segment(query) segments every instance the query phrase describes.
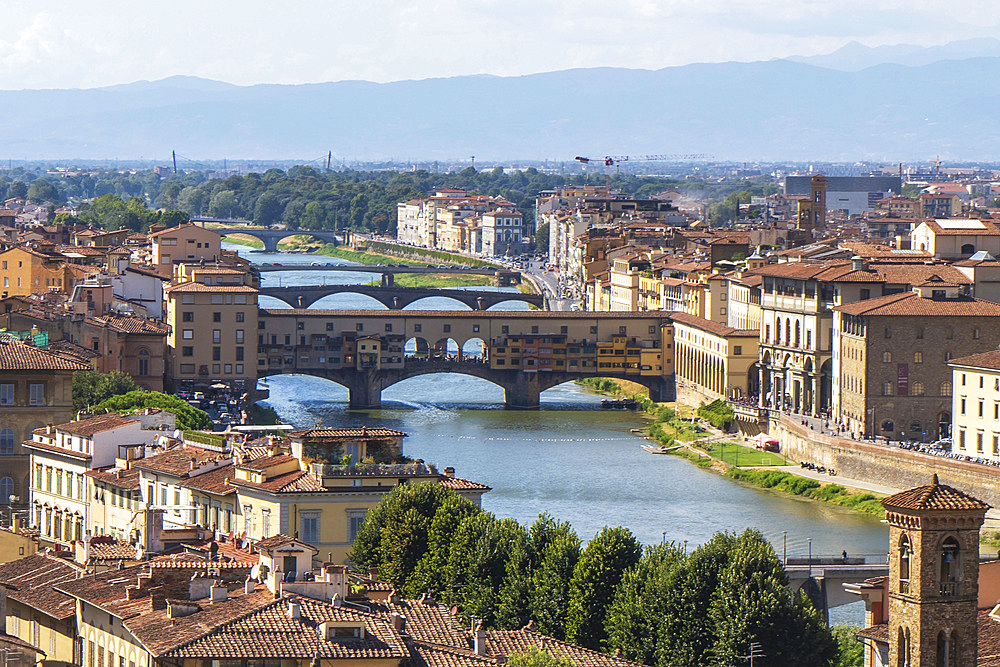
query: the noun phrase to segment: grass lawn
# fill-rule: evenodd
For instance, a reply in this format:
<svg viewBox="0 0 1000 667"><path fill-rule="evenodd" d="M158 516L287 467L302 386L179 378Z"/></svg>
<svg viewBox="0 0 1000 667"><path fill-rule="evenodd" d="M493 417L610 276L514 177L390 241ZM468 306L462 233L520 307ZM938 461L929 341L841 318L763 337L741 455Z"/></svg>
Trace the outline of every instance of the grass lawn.
<svg viewBox="0 0 1000 667"><path fill-rule="evenodd" d="M493 282L489 276L461 275L448 274L396 274L394 284L399 287L463 287L490 286ZM381 281L372 281L372 285L379 285Z"/></svg>
<svg viewBox="0 0 1000 667"><path fill-rule="evenodd" d="M738 466L781 466L789 464L785 458L779 454L763 451L729 442L715 442L699 447L710 455L721 460L729 465Z"/></svg>

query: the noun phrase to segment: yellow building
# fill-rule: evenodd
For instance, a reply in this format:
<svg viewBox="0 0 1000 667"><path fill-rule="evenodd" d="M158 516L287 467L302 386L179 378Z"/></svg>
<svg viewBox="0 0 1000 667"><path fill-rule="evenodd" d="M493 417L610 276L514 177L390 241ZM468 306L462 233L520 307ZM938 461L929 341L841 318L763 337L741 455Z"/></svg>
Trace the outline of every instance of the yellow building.
<svg viewBox="0 0 1000 667"><path fill-rule="evenodd" d="M75 371L91 369L88 365L76 360L16 341L0 341L0 505L12 505L16 508L27 508L30 492L29 453L21 443L31 439L33 431L50 423L63 423L73 417L72 376ZM18 498L12 504L11 496Z"/></svg>
<svg viewBox="0 0 1000 667"><path fill-rule="evenodd" d="M171 330L167 338L168 356L168 379L176 389L227 382L237 390L252 389L256 384L258 360L257 345L257 289L244 283L247 278L241 273L223 276L214 271L196 275L196 279L171 285L166 291L166 320Z"/></svg>
<svg viewBox="0 0 1000 667"><path fill-rule="evenodd" d="M174 263L196 263L202 260L216 262L221 259L221 235L214 231L192 224L183 224L178 226L160 230L149 235L152 255L152 265L160 269L170 269Z"/></svg>
<svg viewBox="0 0 1000 667"><path fill-rule="evenodd" d="M62 552L67 558L40 552L0 565L0 588L7 587L6 632L40 649L45 654L37 656L46 666L59 667L80 664L76 640L77 632L75 599L56 591L53 587L80 578L85 572L85 568L70 558L71 552Z"/></svg>
<svg viewBox="0 0 1000 667"><path fill-rule="evenodd" d="M0 293L4 297L47 293L51 291L69 293L76 279L82 277L86 271L81 267L74 267L64 262L65 258L60 255L49 255L25 246L16 246L0 253Z"/></svg>
<svg viewBox="0 0 1000 667"><path fill-rule="evenodd" d="M38 549L38 531L23 526L20 516L15 514L9 527L0 527L0 563L4 563L35 554Z"/></svg>
<svg viewBox="0 0 1000 667"><path fill-rule="evenodd" d="M744 398L757 395L759 379L758 361L759 347L759 329L741 330L683 313L673 314L675 344L674 355L678 388L685 387L709 400L735 398Z"/></svg>

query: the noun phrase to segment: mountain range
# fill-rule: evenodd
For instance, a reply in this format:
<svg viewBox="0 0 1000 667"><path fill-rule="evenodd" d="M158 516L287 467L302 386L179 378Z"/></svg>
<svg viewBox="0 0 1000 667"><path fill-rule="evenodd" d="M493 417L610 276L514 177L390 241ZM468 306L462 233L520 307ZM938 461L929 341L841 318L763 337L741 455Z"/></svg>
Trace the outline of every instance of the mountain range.
<svg viewBox="0 0 1000 667"><path fill-rule="evenodd" d="M348 81L315 84L238 86L194 77L177 77L100 88L0 91L0 158L56 159L165 158L173 150L196 159L246 158L313 159L330 151L343 160L450 160L476 155L477 160L570 160L577 155L668 153L702 153L721 160L925 161L939 154L944 160L1000 161L1000 147L998 94L988 83L1000 79L1000 41L987 39L928 48L904 46L870 48L852 43L829 55L766 61L698 64L652 70L612 68L575 69L512 77L483 75L380 83Z"/></svg>

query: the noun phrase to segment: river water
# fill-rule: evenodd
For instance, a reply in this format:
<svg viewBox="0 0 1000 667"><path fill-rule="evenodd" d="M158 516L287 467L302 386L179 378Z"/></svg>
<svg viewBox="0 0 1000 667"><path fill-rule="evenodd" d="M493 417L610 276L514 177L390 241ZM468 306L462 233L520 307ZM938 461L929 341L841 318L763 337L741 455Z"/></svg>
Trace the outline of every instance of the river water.
<svg viewBox="0 0 1000 667"><path fill-rule="evenodd" d="M281 375L268 378L270 397L266 402L292 425L385 426L408 432L403 448L407 455L442 466L455 466L457 475L490 485L493 489L483 497L484 509L528 523L542 511L571 522L582 539L588 539L606 525L625 525L645 544L667 540L695 547L719 531L741 531L749 526L761 530L781 554L806 555L811 542L812 554L879 553L887 551L887 529L880 521L826 504L792 498L741 485L701 469L681 458L648 454L639 447L644 441L629 430L645 424L640 416L625 412L600 410L600 398L568 383L542 393L540 411L503 410L503 390L483 380L452 373L408 379L383 391L383 409L368 411L348 410L346 388L312 376ZM264 285L333 283L354 284L372 281L371 273L286 272L261 274ZM315 308L383 308L375 300L360 295L340 294L318 301ZM338 259L306 255L246 253L254 262L305 263L346 263ZM864 617L861 602L831 610L831 622L861 622ZM412 307L426 309L453 309L466 307L447 298L423 299ZM288 307L262 296L261 304L267 307ZM521 302L506 302L497 307L525 308Z"/></svg>

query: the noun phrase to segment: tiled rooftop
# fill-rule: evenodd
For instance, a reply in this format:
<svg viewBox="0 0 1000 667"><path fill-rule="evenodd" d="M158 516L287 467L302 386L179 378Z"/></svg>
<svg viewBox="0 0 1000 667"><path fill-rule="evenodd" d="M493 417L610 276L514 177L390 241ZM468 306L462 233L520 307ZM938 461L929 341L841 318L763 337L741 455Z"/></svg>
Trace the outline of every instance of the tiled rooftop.
<svg viewBox="0 0 1000 667"><path fill-rule="evenodd" d="M56 619L66 619L75 616L75 601L70 597L57 591L52 587L65 582L75 580L83 569L73 561L39 553L0 565L0 584L7 585L9 598L34 608Z"/></svg>
<svg viewBox="0 0 1000 667"><path fill-rule="evenodd" d="M46 371L65 370L69 371L92 370L92 367L70 356L66 356L48 351L16 341L0 341L0 371Z"/></svg>
<svg viewBox="0 0 1000 667"><path fill-rule="evenodd" d="M882 499L881 503L888 509L955 511L984 511L991 508L988 504L950 486L940 484L936 473L931 484L903 491Z"/></svg>

